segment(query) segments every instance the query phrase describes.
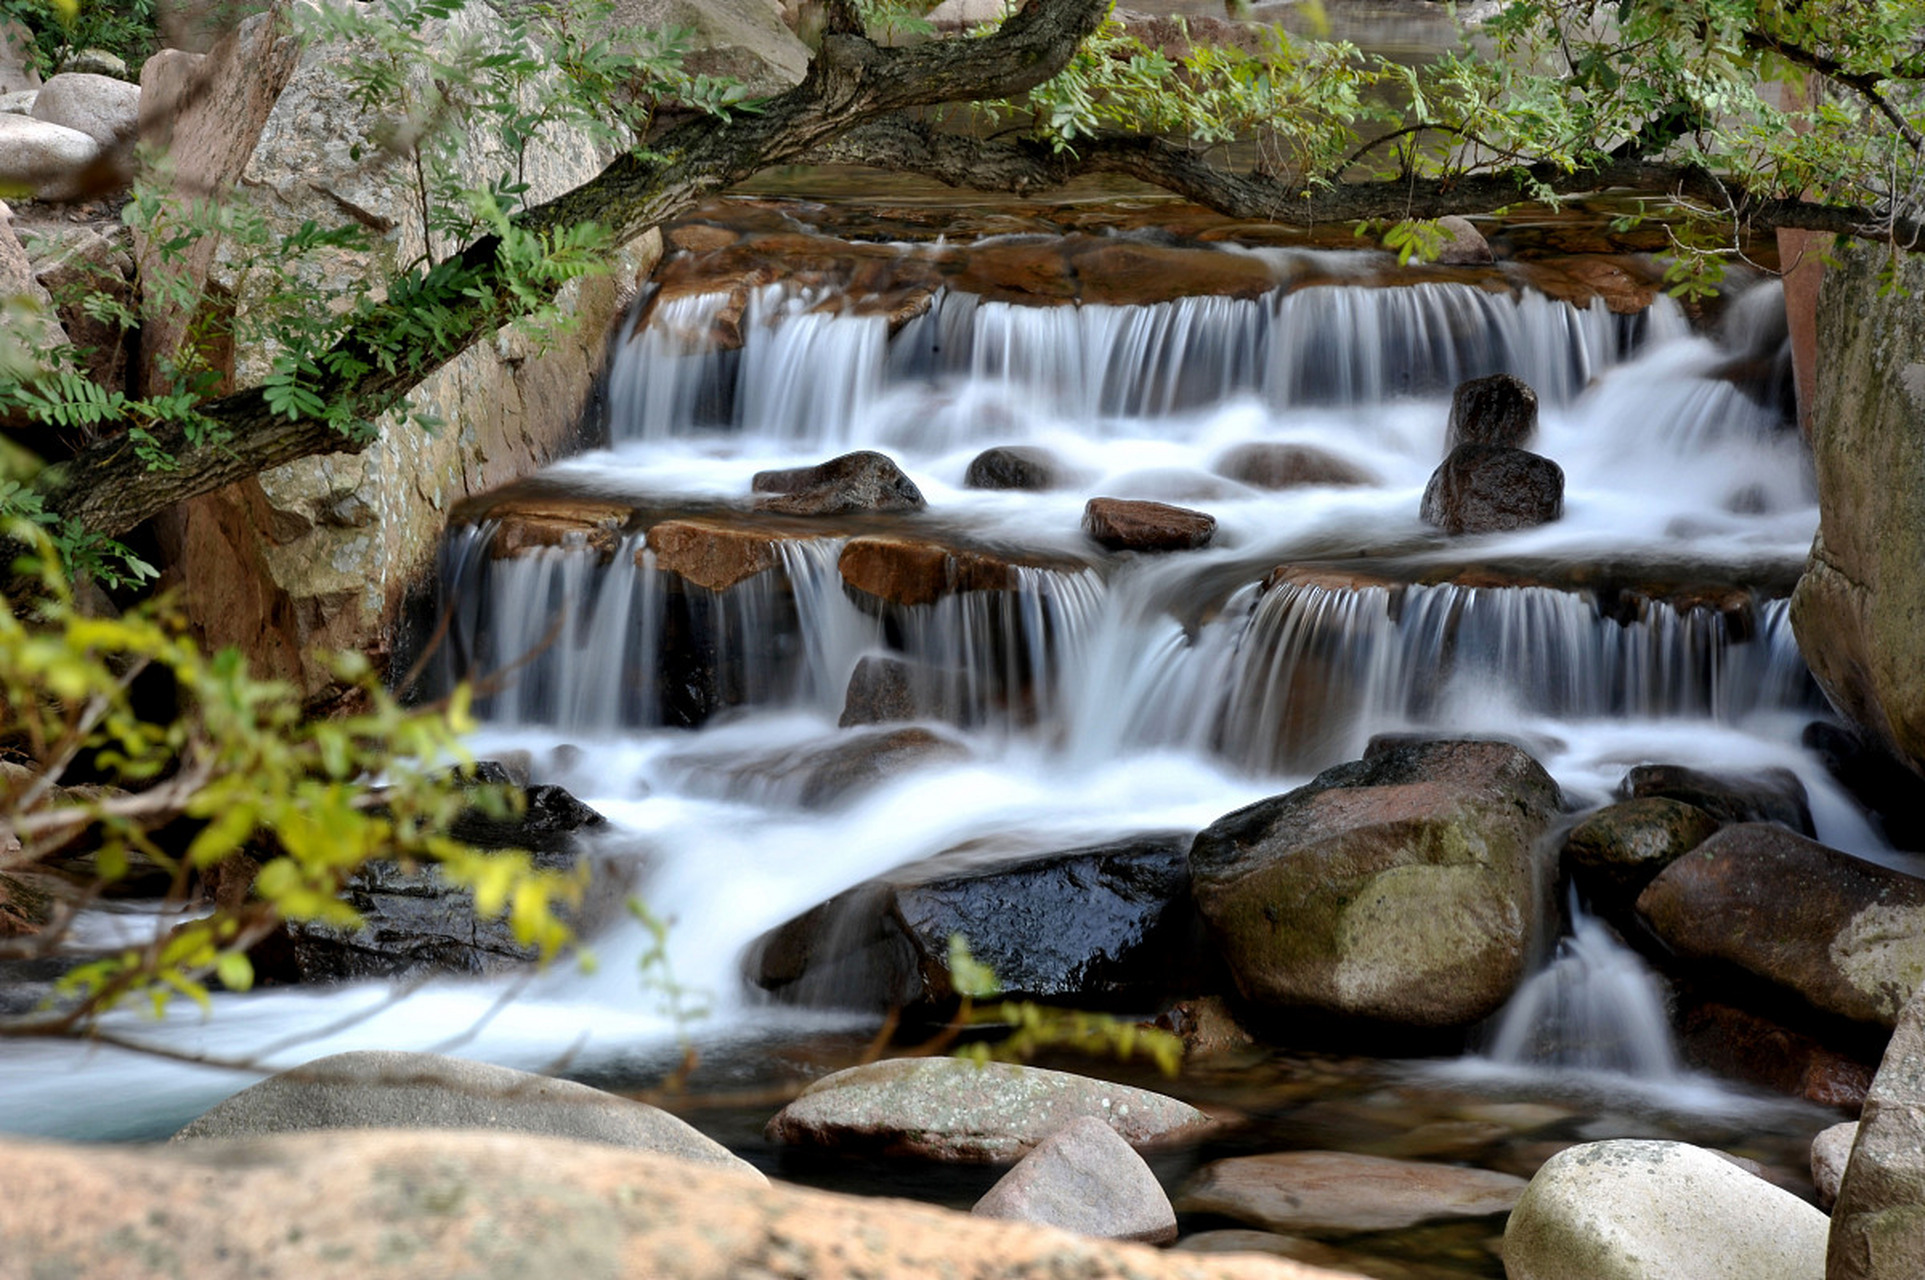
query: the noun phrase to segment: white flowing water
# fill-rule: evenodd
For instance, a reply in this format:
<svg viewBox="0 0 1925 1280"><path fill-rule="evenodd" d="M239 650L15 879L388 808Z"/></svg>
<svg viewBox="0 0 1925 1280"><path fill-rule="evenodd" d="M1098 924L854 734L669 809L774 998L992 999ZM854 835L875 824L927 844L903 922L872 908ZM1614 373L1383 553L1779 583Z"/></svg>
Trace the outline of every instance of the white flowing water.
<svg viewBox="0 0 1925 1280"><path fill-rule="evenodd" d="M1393 555L1408 563L1648 564L1655 575L1739 586L1788 580L1817 524L1805 450L1772 411L1716 373L1728 354L1663 299L1637 318L1447 284L1389 289L1317 287L1249 303L1203 298L1150 307L1023 308L948 294L892 338L884 320L818 313L819 296L771 285L752 300L739 352L705 345L719 298L665 303L648 329L622 339L611 377L612 446L550 469L557 484L658 507L746 498L752 474L867 446L892 453L948 529L1055 557L1062 567L1023 570L1014 589L865 613L840 589L834 537L786 542L779 567L721 593L669 582L637 538L604 562L585 548L490 562L487 529L452 531L443 560L452 658L471 673L499 673L475 754L528 751L539 779L565 784L614 820L609 849L634 859L651 908L671 921L673 979L706 994L708 1017L681 1028L636 971L648 937L631 925L594 939L595 970L565 966L508 983L435 981L400 994L380 985L216 998L212 1017L179 1009L158 1027L129 1014L112 1028L182 1053L258 1059L271 1067L350 1047L447 1048L520 1066L646 1070L673 1060L683 1030L715 1048L835 1024L838 1015L772 1008L744 990L739 956L758 934L865 878L971 840L1011 834L1065 845L1145 830L1193 829L1348 757L1375 731L1499 732L1527 742L1576 803L1602 802L1633 763L1658 760L1726 770L1786 765L1806 782L1822 840L1879 853L1874 834L1797 740L1819 703L1770 591L1712 608L1655 597L1630 604L1545 586L1259 584L1273 566ZM833 736L849 674L863 656L887 649L942 671L967 759L908 772L823 812L698 785L690 763L806 749ZM1566 470L1566 516L1543 528L1447 543L1417 520L1420 492L1442 454L1449 391L1459 378L1514 371L1538 387L1543 417L1535 447ZM0 1047L0 1129L103 1135L166 1130L244 1078L67 1046ZM1078 527L1085 500L1096 495L1162 498L1210 510L1220 527L1210 550L1160 558L1100 558ZM1370 485L1262 492L1211 472L1222 452L1250 440L1312 445L1375 476ZM979 448L1015 442L1047 447L1076 478L1056 493L964 489L963 471ZM715 648L699 715L664 676L676 643L695 634ZM1554 966L1597 964L1582 933Z"/></svg>

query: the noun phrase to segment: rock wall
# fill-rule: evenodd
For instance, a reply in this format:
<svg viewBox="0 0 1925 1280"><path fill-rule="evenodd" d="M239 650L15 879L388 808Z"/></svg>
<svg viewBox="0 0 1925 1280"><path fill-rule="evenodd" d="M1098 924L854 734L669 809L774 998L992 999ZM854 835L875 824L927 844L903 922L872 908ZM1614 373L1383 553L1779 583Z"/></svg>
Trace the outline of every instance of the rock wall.
<svg viewBox="0 0 1925 1280"><path fill-rule="evenodd" d="M1885 249L1857 244L1837 252L1837 265L1826 273L1819 300L1817 393L1811 435L1822 516L1807 566L1793 597L1792 617L1800 647L1824 690L1841 711L1872 734L1917 772L1925 774L1925 306L1925 257L1898 254L1896 288L1882 291L1880 276L1892 259Z"/></svg>
<svg viewBox="0 0 1925 1280"><path fill-rule="evenodd" d="M512 328L469 351L417 388L409 405L443 424L432 435L391 418L366 452L307 458L185 505L158 522L168 585L178 587L190 622L209 646L239 644L265 673L292 681L312 703L326 703L334 692L331 672L316 650L357 650L381 660L393 652L406 601L430 575L447 508L463 498L510 481L580 447L594 427L589 409L609 336L661 251L654 232L625 247L612 275L568 286L560 300L570 323L544 340ZM273 226L289 232L309 218L325 226L351 216L378 235L370 252L330 251L305 261L301 270L322 298L345 280L368 280L420 253L424 231L413 192L399 167L373 164L377 126L353 102L334 69L339 50L318 45L305 48L234 172L193 174L199 184L240 188ZM529 202L550 198L592 177L609 157L583 137L556 132L529 149ZM265 42L264 16L242 26L231 55L215 50L205 75L245 80L258 64L249 41ZM250 302L244 266L223 246L192 263L219 295ZM464 149L463 165L476 184L501 171L507 159L497 144L476 136ZM230 358L234 385L256 382L268 370L271 352L245 347ZM490 38L491 11L479 5L451 20L449 38ZM246 98L217 86L182 99L217 104ZM150 314L153 331L176 336L185 326ZM168 121L175 138L200 136L191 121Z"/></svg>

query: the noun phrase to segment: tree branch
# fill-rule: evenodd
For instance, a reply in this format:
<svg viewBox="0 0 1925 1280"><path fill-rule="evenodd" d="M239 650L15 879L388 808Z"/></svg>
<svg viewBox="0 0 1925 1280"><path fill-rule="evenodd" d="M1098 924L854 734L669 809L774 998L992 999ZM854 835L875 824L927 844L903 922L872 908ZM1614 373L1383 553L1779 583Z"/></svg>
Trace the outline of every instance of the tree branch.
<svg viewBox="0 0 1925 1280"><path fill-rule="evenodd" d="M1886 116L1914 152L1925 154L1925 136L1879 91L1885 77L1848 71L1841 62L1803 47L1757 31L1747 31L1744 36L1747 47L1755 51L1774 53L1788 61L1819 73L1853 90Z"/></svg>

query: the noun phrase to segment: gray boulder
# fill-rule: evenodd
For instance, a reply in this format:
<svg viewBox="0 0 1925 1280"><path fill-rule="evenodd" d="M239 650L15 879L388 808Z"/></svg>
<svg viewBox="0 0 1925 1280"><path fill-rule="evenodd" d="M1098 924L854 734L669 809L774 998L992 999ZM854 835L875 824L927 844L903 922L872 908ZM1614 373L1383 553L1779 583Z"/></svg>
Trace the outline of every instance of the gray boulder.
<svg viewBox="0 0 1925 1280"><path fill-rule="evenodd" d="M1557 785L1534 759L1512 744L1487 741L1435 741L1391 746L1376 755L1327 770L1304 787L1231 813L1198 835L1191 850L1193 893L1244 995L1262 1004L1419 1027L1461 1027L1497 1011L1522 979L1551 879L1538 845L1561 801Z"/></svg>
<svg viewBox="0 0 1925 1280"><path fill-rule="evenodd" d="M475 1061L433 1054L389 1051L354 1051L315 1059L230 1096L174 1134L173 1142L241 1138L320 1129L488 1129L574 1139L658 1153L747 1173L764 1180L752 1166L679 1119L657 1108L583 1085Z"/></svg>
<svg viewBox="0 0 1925 1280"><path fill-rule="evenodd" d="M1780 767L1740 774L1698 770L1674 764L1639 765L1629 770L1618 791L1623 798L1666 798L1689 804L1711 815L1721 823L1774 822L1808 837L1816 834L1804 785L1793 771Z"/></svg>
<svg viewBox="0 0 1925 1280"><path fill-rule="evenodd" d="M1562 469L1550 459L1517 448L1495 445L1467 443L1456 446L1432 475L1421 502L1419 518L1453 536L1515 530L1555 521L1562 516L1564 480Z"/></svg>
<svg viewBox="0 0 1925 1280"><path fill-rule="evenodd" d="M781 1143L877 1150L955 1162L980 1163L1017 1160L1074 1118L1091 1117L1103 1121L1134 1148L1202 1134L1213 1126L1208 1116L1185 1103L1149 1091L1066 1073L1004 1063L977 1063L954 1058L892 1059L836 1072L814 1083L769 1122L768 1137Z"/></svg>
<svg viewBox="0 0 1925 1280"><path fill-rule="evenodd" d="M1439 250L1436 262L1442 265L1471 265L1491 263L1494 255L1486 239L1469 219L1460 215L1447 215L1436 220L1438 228L1444 233L1445 239Z"/></svg>
<svg viewBox="0 0 1925 1280"><path fill-rule="evenodd" d="M1556 1155L1538 1171L1512 1213L1504 1234L1503 1253L1508 1280L1821 1280L1825 1273L1827 1219L1813 1206L1708 1150L1676 1142L1616 1140L1575 1146Z"/></svg>
<svg viewBox="0 0 1925 1280"><path fill-rule="evenodd" d="M655 32L678 27L691 32L690 51L683 61L686 71L739 81L750 97L766 97L788 89L803 78L810 56L809 50L782 21L779 11L766 0L616 0L611 21L616 28L638 28Z"/></svg>
<svg viewBox="0 0 1925 1280"><path fill-rule="evenodd" d="M1655 933L1682 958L1731 966L1803 998L1818 1009L1850 1019L1890 1027L1925 976L1925 881L1808 840L1775 824L1751 823L1724 828L1658 875L1638 898L1637 909Z"/></svg>
<svg viewBox="0 0 1925 1280"><path fill-rule="evenodd" d="M22 90L0 94L0 114L6 114L32 117L33 107L38 95L36 90Z"/></svg>
<svg viewBox="0 0 1925 1280"><path fill-rule="evenodd" d="M1829 1211L1834 1207L1859 1129L1858 1122L1848 1121L1827 1127L1814 1137L1810 1151L1810 1165L1813 1185L1817 1193L1819 1208Z"/></svg>
<svg viewBox="0 0 1925 1280"><path fill-rule="evenodd" d="M1905 1007L1868 1093L1832 1214L1826 1280L1914 1280L1925 1275L1925 998L1913 997Z"/></svg>
<svg viewBox="0 0 1925 1280"><path fill-rule="evenodd" d="M41 88L34 102L33 117L75 130L91 137L104 152L132 144L139 132L141 91L136 84L102 75L68 71L51 77Z"/></svg>
<svg viewBox="0 0 1925 1280"><path fill-rule="evenodd" d="M750 487L761 496L756 503L757 509L793 515L828 515L858 512L904 512L922 510L927 504L919 489L889 456L873 451L856 451L814 466L761 472L754 476Z"/></svg>
<svg viewBox="0 0 1925 1280"><path fill-rule="evenodd" d="M37 89L42 82L34 63L32 33L19 21L0 22L0 94L10 94Z"/></svg>
<svg viewBox="0 0 1925 1280"><path fill-rule="evenodd" d="M1453 450L1460 444L1471 443L1521 449L1527 445L1536 433L1538 418L1538 401L1535 391L1519 378L1508 374L1497 375L1462 382L1454 389L1447 428L1446 451Z"/></svg>
<svg viewBox="0 0 1925 1280"><path fill-rule="evenodd" d="M1176 1239L1176 1214L1156 1178L1141 1156L1103 1120L1085 1116L1072 1120L1024 1157L977 1202L971 1211L976 1216L1042 1224L1093 1237L1160 1244Z"/></svg>
<svg viewBox="0 0 1925 1280"><path fill-rule="evenodd" d="M101 146L94 138L77 130L27 116L0 114L0 187L26 191L39 200L66 200L86 189L87 171L102 158Z"/></svg>

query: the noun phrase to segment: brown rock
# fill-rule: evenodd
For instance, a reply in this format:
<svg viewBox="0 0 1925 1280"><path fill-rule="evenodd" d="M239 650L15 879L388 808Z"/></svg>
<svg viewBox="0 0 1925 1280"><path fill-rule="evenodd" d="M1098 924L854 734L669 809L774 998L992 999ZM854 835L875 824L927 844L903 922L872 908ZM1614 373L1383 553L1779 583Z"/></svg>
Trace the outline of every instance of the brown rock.
<svg viewBox="0 0 1925 1280"><path fill-rule="evenodd" d="M1613 804L1585 818L1566 836L1562 856L1565 865L1596 901L1612 910L1628 906L1651 879L1678 858L1717 832L1720 820L1703 810L1677 799L1651 797Z"/></svg>
<svg viewBox="0 0 1925 1280"><path fill-rule="evenodd" d="M1113 239L1072 255L1069 265L1079 284L1079 300L1085 304L1146 305L1192 296L1259 297L1278 287L1277 275L1267 261L1253 255L1206 248L1182 248Z"/></svg>
<svg viewBox="0 0 1925 1280"><path fill-rule="evenodd" d="M1204 1167L1175 1202L1180 1212L1217 1214L1280 1232L1348 1233L1399 1229L1435 1219L1481 1217L1508 1212L1525 1190L1526 1180L1507 1173L1328 1151L1293 1151L1217 1161Z"/></svg>
<svg viewBox="0 0 1925 1280"><path fill-rule="evenodd" d="M780 564L775 541L767 532L740 528L714 519L680 519L660 522L647 531L648 548L655 553L657 567L713 591L722 591Z"/></svg>
<svg viewBox="0 0 1925 1280"><path fill-rule="evenodd" d="M51 920L55 898L45 877L0 873L0 938L32 936L42 931Z"/></svg>
<svg viewBox="0 0 1925 1280"><path fill-rule="evenodd" d="M1195 549L1208 545L1214 535L1216 520L1205 513L1155 502L1108 498L1093 498L1086 505L1082 526L1091 538L1110 550L1167 551Z"/></svg>
<svg viewBox="0 0 1925 1280"><path fill-rule="evenodd" d="M877 536L853 538L842 552L837 566L846 585L875 598L901 605L926 605L958 592L1008 589L1015 581L1011 564L989 554L896 537Z"/></svg>
<svg viewBox="0 0 1925 1280"><path fill-rule="evenodd" d="M1809 1035L1786 1027L1757 1014L1715 1001L1694 1005L1684 1013L1679 1030L1681 1057L1694 1067L1854 1114L1862 1107L1875 1065L1834 1049Z"/></svg>
<svg viewBox="0 0 1925 1280"><path fill-rule="evenodd" d="M851 675L839 724L841 728L927 719L951 719L946 689L951 674L897 657L872 654L860 659Z"/></svg>
<svg viewBox="0 0 1925 1280"><path fill-rule="evenodd" d="M951 288L995 297L1014 296L1068 301L1077 295L1077 283L1059 239L1041 241L1004 241L976 247L968 254L960 271L949 279Z"/></svg>
<svg viewBox="0 0 1925 1280"><path fill-rule="evenodd" d="M491 512L500 524L489 547L492 559L512 558L533 550L552 547L587 547L604 559L612 555L623 528L634 512L626 505L557 497L552 499L522 499L499 505Z"/></svg>
<svg viewBox="0 0 1925 1280"><path fill-rule="evenodd" d="M930 1207L759 1184L740 1175L655 1155L523 1134L369 1132L293 1135L156 1150L11 1141L3 1147L8 1166L35 1170L0 1214L0 1250L19 1273L85 1275L91 1280L152 1280L160 1257L168 1269L212 1280L411 1280L424 1274L521 1277L545 1269L589 1280L621 1276L665 1280L722 1280L765 1273L842 1280L860 1277L941 1275L963 1280L1342 1280L1334 1274L1277 1260L1177 1258L1143 1246L1077 1238L1048 1228L983 1220Z"/></svg>
<svg viewBox="0 0 1925 1280"><path fill-rule="evenodd" d="M1550 459L1519 449L1491 445L1463 444L1455 447L1431 477L1422 499L1420 518L1452 536L1521 529L1553 521L1562 515L1564 478L1561 468Z"/></svg>
<svg viewBox="0 0 1925 1280"><path fill-rule="evenodd" d="M1379 479L1367 470L1338 456L1313 446L1270 442L1248 442L1234 447L1217 459L1213 469L1220 475L1254 487L1273 490L1312 486L1359 486L1377 484Z"/></svg>
<svg viewBox="0 0 1925 1280"><path fill-rule="evenodd" d="M667 243L676 249L690 252L703 253L724 249L736 243L739 237L734 231L707 223L682 223L671 228L666 235Z"/></svg>
<svg viewBox="0 0 1925 1280"><path fill-rule="evenodd" d="M1851 857L1772 824L1752 823L1725 828L1664 870L1640 896L1636 909L1680 957L1725 963L1803 997L1819 1010L1888 1027L1925 977L1925 881Z"/></svg>
<svg viewBox="0 0 1925 1280"><path fill-rule="evenodd" d="M1770 768L1746 774L1707 772L1674 764L1637 765L1628 772L1618 791L1625 798L1661 797L1688 803L1724 823L1773 822L1810 837L1815 833L1805 788L1796 774L1787 768Z"/></svg>
<svg viewBox="0 0 1925 1280"><path fill-rule="evenodd" d="M1533 285L1551 296L1578 306L1588 306L1594 298L1601 298L1613 314L1627 315L1640 313L1649 307L1658 294L1660 276L1646 265L1622 258L1599 256L1584 256L1559 259L1530 275Z"/></svg>
<svg viewBox="0 0 1925 1280"><path fill-rule="evenodd" d="M33 263L34 278L50 296L62 327L80 353L81 370L94 382L111 390L127 386L130 335L116 322L91 315L85 301L96 293L124 306L135 303L132 259L117 242L86 228L75 228L71 234L62 235Z"/></svg>

